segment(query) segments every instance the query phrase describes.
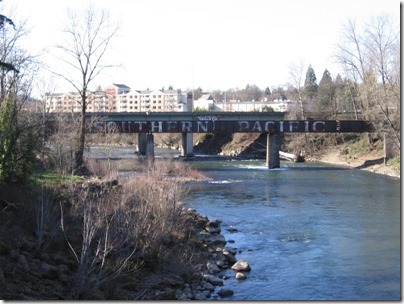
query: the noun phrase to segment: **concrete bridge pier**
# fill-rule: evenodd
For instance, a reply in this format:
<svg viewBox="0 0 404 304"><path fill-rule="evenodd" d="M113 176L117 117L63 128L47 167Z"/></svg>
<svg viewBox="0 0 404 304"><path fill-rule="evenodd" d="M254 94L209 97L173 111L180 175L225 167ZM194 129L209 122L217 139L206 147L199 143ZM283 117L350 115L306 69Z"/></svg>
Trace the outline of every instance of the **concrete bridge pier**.
<svg viewBox="0 0 404 304"><path fill-rule="evenodd" d="M146 137L146 158L151 159L153 159L155 155L154 150L154 135L152 134L147 134Z"/></svg>
<svg viewBox="0 0 404 304"><path fill-rule="evenodd" d="M138 134L138 152L142 155L147 157L148 158L154 158L154 138L153 134L139 133Z"/></svg>
<svg viewBox="0 0 404 304"><path fill-rule="evenodd" d="M267 136L267 145L266 158L266 162L268 169L280 168L280 158L279 154L280 148L280 134L272 134L268 133Z"/></svg>
<svg viewBox="0 0 404 304"><path fill-rule="evenodd" d="M193 156L193 133L182 133L182 149L181 156L185 157L189 157Z"/></svg>
<svg viewBox="0 0 404 304"><path fill-rule="evenodd" d="M138 133L138 151L140 155L146 155L147 143L147 138L146 133Z"/></svg>

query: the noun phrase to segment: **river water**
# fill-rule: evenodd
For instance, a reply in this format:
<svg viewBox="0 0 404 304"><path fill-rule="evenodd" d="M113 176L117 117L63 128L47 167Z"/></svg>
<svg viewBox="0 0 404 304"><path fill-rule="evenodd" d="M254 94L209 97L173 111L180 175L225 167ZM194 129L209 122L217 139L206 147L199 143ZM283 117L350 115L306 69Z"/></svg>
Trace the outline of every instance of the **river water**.
<svg viewBox="0 0 404 304"><path fill-rule="evenodd" d="M400 181L392 178L363 171L349 169L318 163L299 163L281 162L281 169L267 170L263 160L243 161L190 161L190 165L214 180L189 184L191 192L188 205L211 219L221 218L222 222L222 233L229 242L227 245L238 249L237 258L247 260L252 268L244 281L236 280L233 270L227 270L223 273L229 277L223 284L236 292L228 300L401 300L400 212ZM234 225L239 231L231 233L226 229Z"/></svg>

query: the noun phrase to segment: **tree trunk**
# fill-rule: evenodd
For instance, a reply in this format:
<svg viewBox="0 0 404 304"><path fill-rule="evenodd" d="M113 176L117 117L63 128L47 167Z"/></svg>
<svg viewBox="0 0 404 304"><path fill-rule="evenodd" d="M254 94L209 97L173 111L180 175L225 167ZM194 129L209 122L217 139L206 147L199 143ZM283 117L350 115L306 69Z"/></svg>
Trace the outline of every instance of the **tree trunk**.
<svg viewBox="0 0 404 304"><path fill-rule="evenodd" d="M83 157L85 145L85 118L83 113L80 119L80 122L79 131L74 158L75 158L74 170L72 171L78 171L83 165Z"/></svg>

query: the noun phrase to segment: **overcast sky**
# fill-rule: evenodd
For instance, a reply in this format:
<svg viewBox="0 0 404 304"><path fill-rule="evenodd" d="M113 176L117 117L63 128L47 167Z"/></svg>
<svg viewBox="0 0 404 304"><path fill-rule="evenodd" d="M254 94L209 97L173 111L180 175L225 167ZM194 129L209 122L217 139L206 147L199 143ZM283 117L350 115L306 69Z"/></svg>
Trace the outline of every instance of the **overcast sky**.
<svg viewBox="0 0 404 304"><path fill-rule="evenodd" d="M120 21L121 25L120 37L116 37L114 41L115 50L110 62L123 64L124 68L107 71L107 75L98 78L95 85L105 86L112 83L123 83L134 89L158 89L170 86L183 89L201 87L206 91L215 89L244 88L248 83L257 85L262 89L283 85L289 82L289 66L295 62L303 61L307 67L311 64L319 81L327 68L334 78L340 71L339 66L334 63L335 45L339 43L339 33L349 17L361 22L383 14L393 15L399 25L400 7L400 0L340 0L336 1L316 0L122 0L95 0L96 7L109 9L111 19ZM17 22L25 18L31 31L30 36L23 39L33 53L41 53L46 61L46 54L43 50L52 48L59 40L67 7L84 8L88 0L4 0L0 4L5 13L9 7L15 8L12 19ZM64 86L60 82L59 89Z"/></svg>

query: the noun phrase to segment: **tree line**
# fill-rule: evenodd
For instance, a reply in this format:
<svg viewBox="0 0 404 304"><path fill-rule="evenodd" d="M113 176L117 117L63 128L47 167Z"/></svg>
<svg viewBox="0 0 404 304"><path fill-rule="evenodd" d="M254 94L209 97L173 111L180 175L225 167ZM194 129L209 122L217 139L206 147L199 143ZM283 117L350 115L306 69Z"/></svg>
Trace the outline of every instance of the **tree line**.
<svg viewBox="0 0 404 304"><path fill-rule="evenodd" d="M49 67L21 46L24 36L28 35L26 22L17 23L0 14L0 46L1 60L0 68L0 180L10 182L26 182L32 172L36 154L49 150L51 138L46 136L46 130L40 116L31 113L45 113L43 101L32 102L31 92L38 79L38 70L45 70L69 84L79 93L81 111L75 128L61 116L60 127L64 126L69 134L69 142L61 144L61 148L70 150L63 154L68 160L65 165L73 174L83 170L83 156L86 142L85 121L90 90L99 75L115 65L105 62L106 55L110 49L111 42L119 31L119 25L111 21L106 11L91 6L84 10L68 10L64 26L61 33L65 43L54 46L54 54L59 63L56 67ZM261 89L256 84L247 84L245 88L236 88L225 91L217 90L211 92L216 101L221 102L227 100L258 101L264 98L295 101L295 107L289 115L293 119L308 119L313 118L336 119L344 113L350 119L365 119L376 125L379 135L387 134L398 152L400 148L400 47L399 30L390 16L381 16L369 20L364 27L359 27L354 20L348 20L341 33L340 41L336 48L335 58L344 70L344 75L338 75L334 78L326 68L319 82L311 64L307 67L302 63L289 65L289 82L283 87ZM194 99L201 97L204 91L200 87L194 90ZM44 93L52 90L42 80Z"/></svg>

